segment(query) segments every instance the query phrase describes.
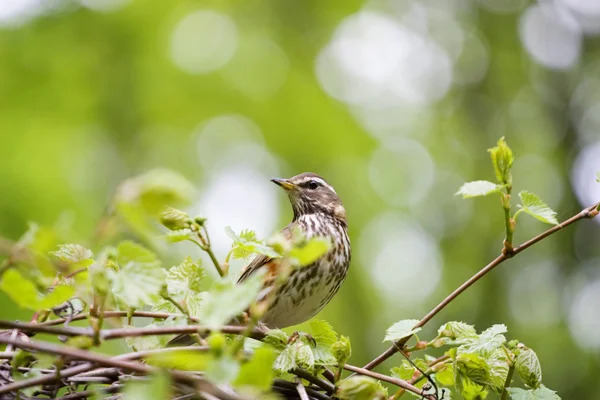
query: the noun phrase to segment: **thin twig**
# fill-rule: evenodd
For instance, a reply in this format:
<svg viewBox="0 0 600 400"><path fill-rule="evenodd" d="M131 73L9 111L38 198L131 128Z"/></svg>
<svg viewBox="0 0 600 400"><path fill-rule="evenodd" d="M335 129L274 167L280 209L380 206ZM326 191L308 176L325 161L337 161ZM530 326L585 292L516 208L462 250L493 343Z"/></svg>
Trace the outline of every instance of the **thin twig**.
<svg viewBox="0 0 600 400"><path fill-rule="evenodd" d="M335 386L332 384L324 380L318 378L309 373L309 372L299 368L294 368L291 372L299 377L308 381L327 392L327 393L332 394L335 392Z"/></svg>
<svg viewBox="0 0 600 400"><path fill-rule="evenodd" d="M157 327L127 328L104 329L100 331L100 338L104 340L116 339L128 337L151 336L159 335L205 333L213 331L211 328L198 325L187 325L183 326L165 326ZM55 335L74 336L82 336L93 337L95 333L89 328L48 326L39 324L7 321L0 320L0 328L14 329L18 329L23 332L34 333L46 333ZM245 332L246 326L222 326L217 330L223 333L230 334L241 334ZM265 333L263 330L256 328L251 331L249 337L259 340L265 337Z"/></svg>
<svg viewBox="0 0 600 400"><path fill-rule="evenodd" d="M459 295L497 266L505 261L509 259L549 236L566 227L582 219L589 218L593 218L598 214L597 210L600 206L600 201L594 205L586 208L577 214L563 222L551 228L539 235L514 248L513 252L508 254L502 254L495 259L455 290L433 309L415 325L415 328L424 326L428 322ZM408 336L398 341L384 352L367 364L363 368L367 370L373 369L396 353L396 347L403 348L406 343L412 336Z"/></svg>
<svg viewBox="0 0 600 400"><path fill-rule="evenodd" d="M297 379L296 389L298 393L301 400L309 400L309 398L305 387L302 383L302 379L298 378Z"/></svg>
<svg viewBox="0 0 600 400"><path fill-rule="evenodd" d="M11 344L19 348L33 350L72 358L90 362L79 366L60 371L55 374L36 377L16 382L0 387L0 394L8 393L14 391L24 388L50 383L62 378L66 378L66 372L72 376L85 371L89 368L89 364L94 364L107 367L115 367L147 375L158 371L156 368L135 362L130 362L108 357L103 355L80 349L43 342L25 342L21 340L15 340L0 337L0 343ZM180 371L170 371L172 378L177 381L183 383L190 384L198 390L216 395L222 399L238 400L240 397L227 393L198 376Z"/></svg>
<svg viewBox="0 0 600 400"><path fill-rule="evenodd" d="M422 390L414 386L403 380L378 373L362 368L347 364L344 367L346 370L354 372L358 374L367 376L383 381L390 383L421 396L423 395ZM434 400L434 397L429 395L425 395L424 398Z"/></svg>
<svg viewBox="0 0 600 400"><path fill-rule="evenodd" d="M182 317L180 318L187 317L183 314L159 312L139 311L135 311L129 314L134 317L138 317L160 319L164 319ZM37 324L43 326L50 326L61 325L67 322L73 321L82 320L89 318L89 313L84 313L76 316L68 320L64 318L52 320ZM104 311L104 318L113 318L128 317L128 311ZM199 320L195 317L190 317L193 322L199 322Z"/></svg>

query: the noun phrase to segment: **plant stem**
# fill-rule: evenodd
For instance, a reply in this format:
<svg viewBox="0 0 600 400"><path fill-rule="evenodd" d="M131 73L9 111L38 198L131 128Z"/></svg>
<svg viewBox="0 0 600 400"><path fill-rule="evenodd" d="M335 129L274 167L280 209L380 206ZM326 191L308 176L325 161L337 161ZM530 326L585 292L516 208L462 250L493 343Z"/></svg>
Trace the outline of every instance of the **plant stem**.
<svg viewBox="0 0 600 400"><path fill-rule="evenodd" d="M513 219L512 221L510 216L511 204L511 194L512 188L510 185L505 187L506 193L502 195L502 202L504 211L505 229L506 233L504 243L503 253L509 255L513 253L514 251L512 243L513 239L514 227Z"/></svg>
<svg viewBox="0 0 600 400"><path fill-rule="evenodd" d="M600 201L592 206L588 207L560 224L553 227L516 247L510 255L503 253L486 266L455 290L433 309L415 325L415 328L424 326L427 323L445 307L474 283L480 279L497 266L515 255L516 255L549 236L566 227L582 219L589 218L594 218L598 213L597 209L600 208ZM395 354L398 348L403 348L406 343L412 336L409 336L398 341L392 346L367 364L362 368L369 370L377 366Z"/></svg>
<svg viewBox="0 0 600 400"><path fill-rule="evenodd" d="M501 400L508 400L508 393L507 389L510 385L515 368L515 367L514 363L510 363L509 369L505 383L502 391Z"/></svg>

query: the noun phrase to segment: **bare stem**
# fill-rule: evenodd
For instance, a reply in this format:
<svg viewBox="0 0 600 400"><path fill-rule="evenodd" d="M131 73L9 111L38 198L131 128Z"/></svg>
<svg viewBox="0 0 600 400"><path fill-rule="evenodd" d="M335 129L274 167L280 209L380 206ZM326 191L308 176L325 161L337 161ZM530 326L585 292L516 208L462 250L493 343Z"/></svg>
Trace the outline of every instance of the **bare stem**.
<svg viewBox="0 0 600 400"><path fill-rule="evenodd" d="M600 208L600 201L592 206L586 208L574 216L527 241L513 249L512 253L506 253L504 252L456 289L434 308L415 325L415 328L424 326L428 322L451 302L463 292L497 266L528 248L560 230L582 219L589 218L594 218L598 213L598 208ZM398 341L392 346L367 364L362 368L369 370L374 368L395 354L398 348L403 348L406 343L412 336L409 336Z"/></svg>

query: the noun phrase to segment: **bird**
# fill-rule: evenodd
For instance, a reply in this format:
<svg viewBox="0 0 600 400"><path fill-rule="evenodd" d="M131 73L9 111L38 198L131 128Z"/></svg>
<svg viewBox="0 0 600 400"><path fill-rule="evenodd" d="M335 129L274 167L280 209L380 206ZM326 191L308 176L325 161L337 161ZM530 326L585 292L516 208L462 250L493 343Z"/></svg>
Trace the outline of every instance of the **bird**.
<svg viewBox="0 0 600 400"><path fill-rule="evenodd" d="M309 265L293 269L283 284L279 285L260 321L261 325L271 329L275 328L279 329L299 324L311 318L324 308L338 291L346 277L351 260L351 246L345 209L335 189L323 178L313 172L305 172L287 179L275 178L270 180L287 192L293 212L293 219L280 233L289 240L295 230L300 230L307 239L315 237L327 238L331 244L328 252ZM274 287L277 274L282 272L284 260L280 258L271 258L265 255L258 255L243 269L237 283L243 282L259 270L267 269L265 288L267 292Z"/></svg>
<svg viewBox="0 0 600 400"><path fill-rule="evenodd" d="M291 239L295 231L299 230L307 240L316 237L327 238L331 245L326 253L309 265L293 269L289 272L284 258L275 258L259 254L243 269L237 283L242 283L254 274L262 270L266 271L263 286L256 301L263 301L269 296L266 309L260 317L259 328L280 329L299 324L309 320L325 307L338 291L346 277L351 260L351 247L345 208L335 190L327 181L315 173L305 172L287 179L275 178L270 180L286 191L292 207L293 219L280 233L285 239ZM168 346L183 346L195 343L191 336L184 334L176 337L169 342ZM277 276L283 273L289 273L282 284L277 284ZM237 318L230 323L241 324L241 320Z"/></svg>

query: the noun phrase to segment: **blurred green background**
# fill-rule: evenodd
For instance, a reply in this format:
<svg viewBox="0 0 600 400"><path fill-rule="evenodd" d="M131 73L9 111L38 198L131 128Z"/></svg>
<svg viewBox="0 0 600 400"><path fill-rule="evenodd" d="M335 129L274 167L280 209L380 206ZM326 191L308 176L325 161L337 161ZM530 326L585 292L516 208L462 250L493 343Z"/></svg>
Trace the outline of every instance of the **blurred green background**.
<svg viewBox="0 0 600 400"><path fill-rule="evenodd" d="M386 348L381 342L385 328L400 319L419 318L500 252L503 236L503 213L498 199L462 200L453 195L464 181L494 178L487 151L503 135L515 153L514 188L535 192L565 219L600 198L600 187L594 180L600 166L600 3L596 0L561 0L537 2L522 0L344 0L170 1L112 0L0 0L0 235L16 240L31 220L66 231L72 240L87 244L119 181L158 166L181 172L199 187L192 213L207 215L218 255L225 256L229 243L223 227L256 229L263 238L285 225L292 216L285 196L268 179L313 170L333 183L347 207L354 258L347 281L331 304L319 315L353 340L353 364L362 365ZM461 296L431 322L422 336L427 338L446 320L464 320L482 330L494 323L507 323L510 339L517 338L537 351L543 365L544 383L566 399L600 399L600 221L584 221L557 234L500 267ZM517 243L548 228L523 215L516 230ZM0 293L1 318L29 318L29 313L19 309ZM198 255L192 248L179 248L180 253ZM400 362L396 355L385 367Z"/></svg>

